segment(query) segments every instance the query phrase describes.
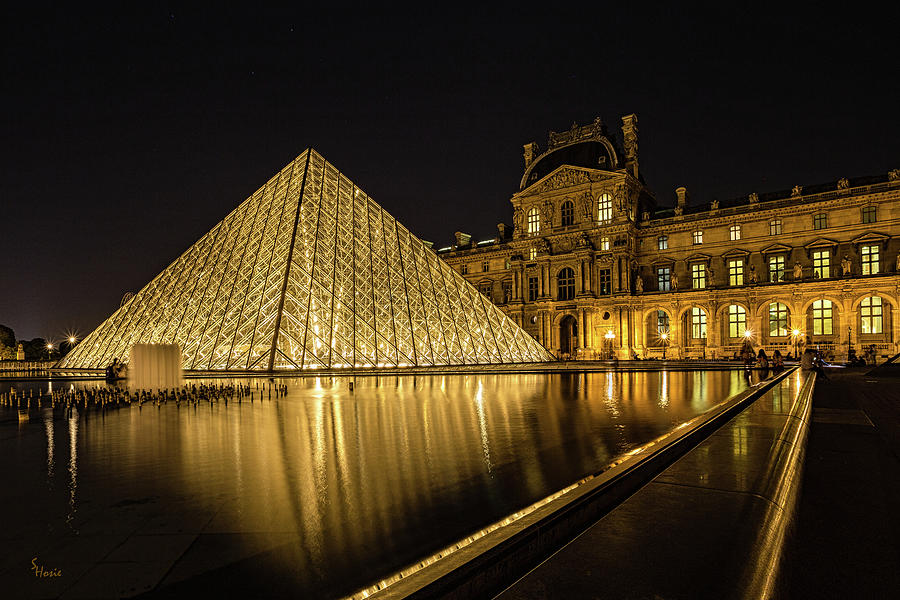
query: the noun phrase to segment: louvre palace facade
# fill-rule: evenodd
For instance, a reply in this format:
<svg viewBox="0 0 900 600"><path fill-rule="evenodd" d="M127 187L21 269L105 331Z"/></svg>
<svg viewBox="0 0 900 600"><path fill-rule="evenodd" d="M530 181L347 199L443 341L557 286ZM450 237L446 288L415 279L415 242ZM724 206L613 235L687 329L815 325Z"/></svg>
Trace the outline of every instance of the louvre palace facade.
<svg viewBox="0 0 900 600"><path fill-rule="evenodd" d="M552 353L562 358L586 359L623 358L732 358L746 339L770 352L795 353L810 344L839 361L873 347L881 358L900 351L900 319L893 316L900 298L900 169L868 177L840 178L827 183L772 192L748 190L748 195L732 201L692 203L687 189L675 189L675 207L659 208L654 193L645 186L639 170L637 117L623 116L621 144L600 120L559 133L551 132L545 151L532 142L524 146L524 173L517 192L511 196L513 226L499 224L496 238L478 241L459 231L453 246L437 250L441 257Z"/></svg>

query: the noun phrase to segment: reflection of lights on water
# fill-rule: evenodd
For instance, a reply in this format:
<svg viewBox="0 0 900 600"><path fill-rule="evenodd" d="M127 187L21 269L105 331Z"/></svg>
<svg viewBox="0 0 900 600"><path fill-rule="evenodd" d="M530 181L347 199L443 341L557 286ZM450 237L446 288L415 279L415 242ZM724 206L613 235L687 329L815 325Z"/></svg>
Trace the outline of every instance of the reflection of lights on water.
<svg viewBox="0 0 900 600"><path fill-rule="evenodd" d="M483 384L479 378L475 396L476 409L478 414L480 434L485 465L487 466L488 473L492 475L492 465L490 456L490 452L484 408L483 397Z"/></svg>
<svg viewBox="0 0 900 600"><path fill-rule="evenodd" d="M52 480L54 469L54 433L53 412L51 408L50 410L44 412L44 420L47 439L47 469L48 483L52 488Z"/></svg>
<svg viewBox="0 0 900 600"><path fill-rule="evenodd" d="M69 512L66 518L66 522L70 527L74 521L76 510L77 469L77 444L78 422L78 409L72 408L72 415L69 419L70 452L69 471L70 475L69 488Z"/></svg>

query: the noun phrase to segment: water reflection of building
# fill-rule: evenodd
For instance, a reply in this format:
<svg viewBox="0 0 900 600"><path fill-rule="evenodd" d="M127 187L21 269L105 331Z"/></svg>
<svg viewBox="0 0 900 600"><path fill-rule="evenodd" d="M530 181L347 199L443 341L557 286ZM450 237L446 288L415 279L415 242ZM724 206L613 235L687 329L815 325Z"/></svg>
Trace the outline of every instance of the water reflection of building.
<svg viewBox="0 0 900 600"><path fill-rule="evenodd" d="M661 209L639 172L636 116L623 116L621 145L600 120L549 136L547 150L540 152L536 143L525 144L525 169L518 191L511 196L513 226L499 224L496 238L478 241L459 231L453 246L439 250L440 255L542 344L558 354L581 358L656 356L714 358L734 355L746 334L756 345L791 353L808 341L840 358L874 345L880 356L896 352L900 322L891 315L897 309L900 280L900 223L896 209L900 194L900 168L878 176L840 179L823 184L765 193L754 192L735 200L692 203L685 187L675 189L675 207Z"/></svg>

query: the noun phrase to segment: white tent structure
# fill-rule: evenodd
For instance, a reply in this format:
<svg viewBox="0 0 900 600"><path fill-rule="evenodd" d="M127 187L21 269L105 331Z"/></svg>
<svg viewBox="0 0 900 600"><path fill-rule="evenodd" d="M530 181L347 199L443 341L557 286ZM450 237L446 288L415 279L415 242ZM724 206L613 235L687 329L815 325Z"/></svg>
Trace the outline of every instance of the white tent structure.
<svg viewBox="0 0 900 600"><path fill-rule="evenodd" d="M386 367L522 363L552 360L550 354L402 225L311 148L292 161L122 306L59 362L58 368L103 368L115 358L126 360L134 344L178 344L182 350L182 367L188 370L270 371L325 368Z"/></svg>

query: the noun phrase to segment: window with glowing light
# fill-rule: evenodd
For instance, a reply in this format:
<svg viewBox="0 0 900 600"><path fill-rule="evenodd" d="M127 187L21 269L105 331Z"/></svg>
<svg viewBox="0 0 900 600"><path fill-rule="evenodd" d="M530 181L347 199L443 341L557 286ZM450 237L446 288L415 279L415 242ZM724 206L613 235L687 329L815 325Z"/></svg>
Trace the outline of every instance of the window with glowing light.
<svg viewBox="0 0 900 600"><path fill-rule="evenodd" d="M814 277L821 278L826 278L830 277L830 250L813 251L813 269Z"/></svg>
<svg viewBox="0 0 900 600"><path fill-rule="evenodd" d="M662 310L657 310L657 332L662 338L662 334L668 334L669 330L669 316L666 312Z"/></svg>
<svg viewBox="0 0 900 600"><path fill-rule="evenodd" d="M612 202L610 194L604 193L598 197L598 221L601 223L609 222L612 218Z"/></svg>
<svg viewBox="0 0 900 600"><path fill-rule="evenodd" d="M702 263L695 263L691 265L691 277L693 289L702 289L706 288L706 265Z"/></svg>
<svg viewBox="0 0 900 600"><path fill-rule="evenodd" d="M601 236L600 249L602 251L608 251L610 248L610 242L609 237L605 236L603 236L602 238Z"/></svg>
<svg viewBox="0 0 900 600"><path fill-rule="evenodd" d="M812 308L813 335L833 335L833 312L832 301L825 299L813 301Z"/></svg>
<svg viewBox="0 0 900 600"><path fill-rule="evenodd" d="M785 256L770 256L768 262L769 281L776 282L783 280L785 271L785 263L786 261Z"/></svg>
<svg viewBox="0 0 900 600"><path fill-rule="evenodd" d="M827 228L827 214L821 213L814 215L813 220L813 226L814 230L819 230Z"/></svg>
<svg viewBox="0 0 900 600"><path fill-rule="evenodd" d="M658 239L658 248L659 250L663 250L668 249L668 236L659 236Z"/></svg>
<svg viewBox="0 0 900 600"><path fill-rule="evenodd" d="M736 241L741 239L741 226L737 224L730 226L730 241Z"/></svg>
<svg viewBox="0 0 900 600"><path fill-rule="evenodd" d="M564 227L570 226L574 224L574 216L575 210L573 201L568 200L562 203L560 211L561 215L561 225Z"/></svg>
<svg viewBox="0 0 900 600"><path fill-rule="evenodd" d="M861 247L861 258L862 274L865 275L878 274L880 271L880 253L878 245L866 245Z"/></svg>
<svg viewBox="0 0 900 600"><path fill-rule="evenodd" d="M599 269L599 293L602 295L608 295L612 293L611 278L611 269Z"/></svg>
<svg viewBox="0 0 900 600"><path fill-rule="evenodd" d="M879 334L883 333L883 307L882 298L878 296L868 297L863 299L860 305L861 331L864 334Z"/></svg>
<svg viewBox="0 0 900 600"><path fill-rule="evenodd" d="M530 208L527 213L527 231L529 235L536 235L540 233L540 217L538 209L536 207Z"/></svg>
<svg viewBox="0 0 900 600"><path fill-rule="evenodd" d="M703 231L697 230L692 233L692 241L693 245L699 245L703 243Z"/></svg>
<svg viewBox="0 0 900 600"><path fill-rule="evenodd" d="M788 308L785 304L774 302L769 304L768 310L769 322L769 337L787 336L789 331L788 328L788 321L789 313Z"/></svg>
<svg viewBox="0 0 900 600"><path fill-rule="evenodd" d="M694 339L704 339L707 337L706 320L706 313L702 308L696 307L692 307L690 315L691 323L691 337Z"/></svg>
<svg viewBox="0 0 900 600"><path fill-rule="evenodd" d="M741 305L730 305L727 310L728 320L728 333L730 338L738 338L743 337L746 330L747 330L746 319L746 311Z"/></svg>
<svg viewBox="0 0 900 600"><path fill-rule="evenodd" d="M729 285L734 286L740 286L744 284L744 263L743 259L732 259L728 261Z"/></svg>
<svg viewBox="0 0 900 600"><path fill-rule="evenodd" d="M574 298L575 294L575 271L567 266L559 271L557 278L557 300L570 300Z"/></svg>
<svg viewBox="0 0 900 600"><path fill-rule="evenodd" d="M536 247L532 247L528 249L528 259L531 260L535 260L537 256L537 249Z"/></svg>
<svg viewBox="0 0 900 600"><path fill-rule="evenodd" d="M874 223L877 221L876 206L867 206L862 209L862 222L865 224L870 223Z"/></svg>
<svg viewBox="0 0 900 600"><path fill-rule="evenodd" d="M782 221L779 219L774 219L769 222L769 231L770 231L769 235L773 236L782 234Z"/></svg>
<svg viewBox="0 0 900 600"><path fill-rule="evenodd" d="M657 267L657 275L658 291L671 291L671 274L670 267Z"/></svg>

